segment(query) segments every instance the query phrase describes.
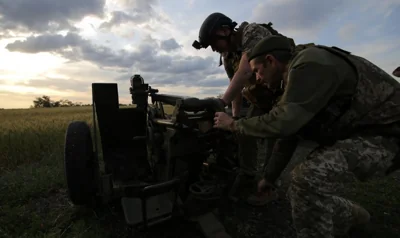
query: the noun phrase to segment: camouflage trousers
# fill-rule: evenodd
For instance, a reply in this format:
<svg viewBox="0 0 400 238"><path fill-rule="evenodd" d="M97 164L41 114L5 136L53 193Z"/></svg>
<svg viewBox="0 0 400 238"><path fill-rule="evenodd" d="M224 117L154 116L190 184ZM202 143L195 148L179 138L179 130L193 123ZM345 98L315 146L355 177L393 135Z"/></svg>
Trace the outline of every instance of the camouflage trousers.
<svg viewBox="0 0 400 238"><path fill-rule="evenodd" d="M337 195L344 187L344 183L352 181L356 179L364 181L375 175L384 175L386 170L393 164L393 160L399 150L398 139L379 136L367 136L361 137L360 136L336 142L333 146L327 147L318 147L308 155L308 158L293 169L291 173L291 182L287 194L291 204L293 221L296 229L298 238L315 238L319 237L329 238L346 233L352 224L352 216L353 202Z"/></svg>
<svg viewBox="0 0 400 238"><path fill-rule="evenodd" d="M237 137L238 141L239 151L238 149L239 157L240 173L251 176L258 176L262 175L265 165L272 153L272 149L275 143L275 139L262 139L250 136L245 135L241 135ZM246 118L263 115L265 112L258 108L253 105L251 105L247 112Z"/></svg>

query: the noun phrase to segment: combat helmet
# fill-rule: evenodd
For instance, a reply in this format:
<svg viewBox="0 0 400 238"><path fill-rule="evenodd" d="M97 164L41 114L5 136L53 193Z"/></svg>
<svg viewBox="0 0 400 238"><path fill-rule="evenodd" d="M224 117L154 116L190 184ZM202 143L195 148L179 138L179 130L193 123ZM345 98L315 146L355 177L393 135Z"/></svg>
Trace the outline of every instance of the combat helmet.
<svg viewBox="0 0 400 238"><path fill-rule="evenodd" d="M233 30L237 24L237 23L233 21L230 18L223 14L218 12L213 12L215 13L210 14L203 22L200 28L199 33L199 41L195 40L192 45L193 47L197 49L206 48L210 45L213 35L215 31L216 30L222 27L226 27ZM222 36L219 38L225 38L228 40L231 36Z"/></svg>

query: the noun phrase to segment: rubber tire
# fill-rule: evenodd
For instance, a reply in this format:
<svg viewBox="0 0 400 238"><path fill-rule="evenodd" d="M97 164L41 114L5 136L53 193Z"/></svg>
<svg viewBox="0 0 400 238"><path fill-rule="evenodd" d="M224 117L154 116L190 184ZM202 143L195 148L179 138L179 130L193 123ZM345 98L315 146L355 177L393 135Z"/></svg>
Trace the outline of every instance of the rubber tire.
<svg viewBox="0 0 400 238"><path fill-rule="evenodd" d="M67 185L69 198L74 205L85 205L89 206L94 204L96 199L96 195L98 191L99 183L99 164L93 150L93 143L90 128L86 122L80 121L75 121L70 123L67 129L65 137L64 158L64 169Z"/></svg>

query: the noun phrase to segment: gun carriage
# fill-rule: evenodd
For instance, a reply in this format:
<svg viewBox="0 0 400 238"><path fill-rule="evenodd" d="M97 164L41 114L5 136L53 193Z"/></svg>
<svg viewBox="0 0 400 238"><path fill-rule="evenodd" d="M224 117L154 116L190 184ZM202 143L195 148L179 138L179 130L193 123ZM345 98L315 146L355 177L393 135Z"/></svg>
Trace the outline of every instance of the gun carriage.
<svg viewBox="0 0 400 238"><path fill-rule="evenodd" d="M224 187L214 183L223 179L234 177L237 164L235 141L232 134L212 128L214 112L226 110L213 99L201 99L162 94L145 83L141 75L134 75L131 79L130 92L133 106L119 107L118 85L114 83L92 83L93 113L93 129L84 121L75 121L70 123L66 131L65 150L65 172L70 200L76 205L85 206L97 206L120 200L124 213L126 223L131 226L147 227L169 219L176 214L192 214L198 206L198 200L208 203L207 207L220 198ZM167 114L164 109L164 105L173 106L173 114ZM194 199L198 199L195 203L189 203Z"/></svg>

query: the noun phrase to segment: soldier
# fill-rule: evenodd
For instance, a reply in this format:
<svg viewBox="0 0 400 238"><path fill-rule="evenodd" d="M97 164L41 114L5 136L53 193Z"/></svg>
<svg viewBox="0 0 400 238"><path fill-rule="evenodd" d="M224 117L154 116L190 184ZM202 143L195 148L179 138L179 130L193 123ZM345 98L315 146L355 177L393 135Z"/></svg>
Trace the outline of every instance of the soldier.
<svg viewBox="0 0 400 238"><path fill-rule="evenodd" d="M276 97L282 94L280 90L271 91L267 88L260 85L256 85L255 77L250 68L247 59L247 54L250 50L258 41L267 36L279 33L270 26L273 24L260 24L244 22L235 30L236 23L222 13L211 13L204 21L199 32L199 41L195 41L193 45L196 49L207 48L211 45L212 50L220 53L223 60L225 69L228 75L230 81L230 85L222 98L224 105L232 102L232 114L235 119L241 117L242 97L243 96L251 103L247 113L247 117L257 116L269 111ZM268 160L271 154L272 147L275 143L273 139L267 140L258 140L251 136L239 136L239 154L240 172L235 182L231 191L232 198L235 194L239 193L246 197L249 192L241 189L251 187L251 182L255 183L254 176L258 170L261 171L263 163ZM264 201L259 201L260 197L251 195L246 199L249 203L254 205L263 204L270 198L275 199L277 194L271 194L271 198L263 197ZM243 95L241 93L243 88Z"/></svg>
<svg viewBox="0 0 400 238"><path fill-rule="evenodd" d="M400 67L397 67L393 72L392 74L397 77L400 77Z"/></svg>
<svg viewBox="0 0 400 238"><path fill-rule="evenodd" d="M259 206L277 198L277 194L267 194L270 196L256 196L255 194L251 194L247 197L248 193L254 192L252 188L255 183L255 175L265 169L265 165L272 154L272 148L275 143L275 139L266 140L245 136L238 136L239 151L238 149L239 157L240 170L232 189L230 195L232 199L237 200L238 193L243 195L239 197L246 198L248 204ZM237 119L244 116L250 117L252 116L261 115L271 109L279 94L276 95L268 89L265 89L267 93L270 92L270 95L264 95L264 98L269 100L270 105L261 108L255 106L255 100L249 101L249 89L243 91L246 92L242 95L238 94L240 97L236 98L236 101L232 102L232 112L236 114L233 118ZM237 69L237 67L240 61L241 52L225 52L221 54L221 59L223 59L223 65L230 81L231 81ZM241 104L242 109L239 115L238 111L240 107L237 103ZM251 188L247 191L243 191L247 188Z"/></svg>
<svg viewBox="0 0 400 238"><path fill-rule="evenodd" d="M292 216L298 237L320 237L329 238L335 235L344 235L354 225L367 223L370 218L369 212L353 202L337 195L348 178L356 177L363 182L373 175L389 175L400 168L399 144L400 140L400 84L388 74L367 60L336 47L312 45L298 51L292 51L286 38L278 36L271 36L265 38L256 45L248 58L252 69L258 80L270 86L284 84L285 91L277 106L268 113L261 116L246 119L234 120L224 113L215 113L215 127L243 134L267 138L293 135L315 141L320 145L309 154L306 160L295 167L291 172L291 183L287 193L292 207ZM276 176L288 161L279 161L271 158L267 166L276 170L264 173L264 178L258 183L259 191L267 193L273 185Z"/></svg>

